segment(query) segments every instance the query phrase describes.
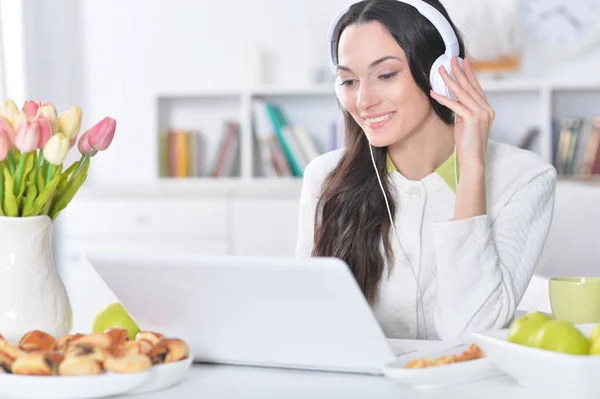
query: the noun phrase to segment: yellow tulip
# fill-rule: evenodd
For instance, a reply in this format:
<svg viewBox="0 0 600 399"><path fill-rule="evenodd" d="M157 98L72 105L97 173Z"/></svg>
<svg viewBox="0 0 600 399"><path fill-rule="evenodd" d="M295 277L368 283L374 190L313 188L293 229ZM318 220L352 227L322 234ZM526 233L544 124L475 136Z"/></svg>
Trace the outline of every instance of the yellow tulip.
<svg viewBox="0 0 600 399"><path fill-rule="evenodd" d="M46 161L53 165L60 165L63 163L70 148L69 144L70 140L62 133L58 133L50 137L43 149L43 156Z"/></svg>
<svg viewBox="0 0 600 399"><path fill-rule="evenodd" d="M82 113L82 109L77 106L72 106L70 109L62 113L58 118L58 131L66 136L70 140L76 138L79 133L81 127Z"/></svg>
<svg viewBox="0 0 600 399"><path fill-rule="evenodd" d="M56 109L53 104L49 103L45 103L39 107L37 113L37 117L42 115L46 117L50 120L52 128L53 134L58 133L58 118Z"/></svg>
<svg viewBox="0 0 600 399"><path fill-rule="evenodd" d="M6 119L10 122L12 126L14 131L16 131L22 119L21 112L18 108L13 100L7 98L0 107L0 115Z"/></svg>

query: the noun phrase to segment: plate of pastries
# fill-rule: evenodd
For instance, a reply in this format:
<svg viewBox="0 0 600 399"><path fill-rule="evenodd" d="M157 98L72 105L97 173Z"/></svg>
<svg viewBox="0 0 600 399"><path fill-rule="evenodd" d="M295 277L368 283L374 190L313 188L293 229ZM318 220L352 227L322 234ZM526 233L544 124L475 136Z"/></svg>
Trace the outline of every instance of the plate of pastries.
<svg viewBox="0 0 600 399"><path fill-rule="evenodd" d="M0 336L0 397L48 399L93 398L105 397L120 394L135 394L154 391L174 385L183 379L193 360L187 343L179 338L166 337L158 332L140 331L133 340L129 339L127 329L108 329L103 333L71 334L56 339L45 331L33 330L25 334L17 344L11 344Z"/></svg>
<svg viewBox="0 0 600 399"><path fill-rule="evenodd" d="M437 388L474 381L498 376L502 374L491 362L481 348L476 344L464 344L450 348L423 352L419 351L401 356L383 367L383 374L390 379L402 385L409 386L415 389L422 390Z"/></svg>

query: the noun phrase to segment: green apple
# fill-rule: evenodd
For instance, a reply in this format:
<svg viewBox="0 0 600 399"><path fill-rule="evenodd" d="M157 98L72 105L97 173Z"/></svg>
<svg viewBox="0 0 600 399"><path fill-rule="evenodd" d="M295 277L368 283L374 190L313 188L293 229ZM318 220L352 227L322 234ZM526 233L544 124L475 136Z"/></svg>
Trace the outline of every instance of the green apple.
<svg viewBox="0 0 600 399"><path fill-rule="evenodd" d="M509 328L508 333L507 340L513 343L528 346L534 346L534 340L540 328L546 323L553 320L549 315L541 312L533 312L515 319Z"/></svg>
<svg viewBox="0 0 600 399"><path fill-rule="evenodd" d="M535 338L535 346L541 349L575 355L588 355L590 352L590 342L586 336L570 322L558 320L551 320L543 325L539 330Z"/></svg>
<svg viewBox="0 0 600 399"><path fill-rule="evenodd" d="M600 323L598 323L595 328L594 328L590 334L589 339L591 343L592 343L598 340L599 337L600 339Z"/></svg>
<svg viewBox="0 0 600 399"><path fill-rule="evenodd" d="M93 322L92 331L96 333L102 333L109 329L115 328L128 330L128 335L130 340L134 340L137 334L141 330L125 309L120 303L113 303L108 306L102 311L98 313Z"/></svg>
<svg viewBox="0 0 600 399"><path fill-rule="evenodd" d="M600 339L595 339L597 340L591 341L591 344L589 354L592 355L600 355Z"/></svg>

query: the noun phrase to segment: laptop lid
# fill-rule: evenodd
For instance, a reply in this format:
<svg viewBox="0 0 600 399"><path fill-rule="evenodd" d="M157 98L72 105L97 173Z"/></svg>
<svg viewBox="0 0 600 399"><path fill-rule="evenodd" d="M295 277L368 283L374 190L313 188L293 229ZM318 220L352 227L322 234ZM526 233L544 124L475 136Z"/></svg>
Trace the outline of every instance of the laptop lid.
<svg viewBox="0 0 600 399"><path fill-rule="evenodd" d="M94 253L87 256L88 260L142 329L160 332L166 335L186 340L189 344L195 360L203 362L381 374L381 367L395 357L365 298L346 264L335 258L301 258L215 255L162 255L131 253Z"/></svg>

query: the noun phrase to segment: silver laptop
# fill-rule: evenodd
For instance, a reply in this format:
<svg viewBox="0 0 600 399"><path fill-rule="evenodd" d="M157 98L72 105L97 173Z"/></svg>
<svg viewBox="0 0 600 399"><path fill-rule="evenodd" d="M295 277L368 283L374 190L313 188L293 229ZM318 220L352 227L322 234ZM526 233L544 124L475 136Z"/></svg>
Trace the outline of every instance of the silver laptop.
<svg viewBox="0 0 600 399"><path fill-rule="evenodd" d="M396 358L360 289L346 264L336 258L305 258L178 255L158 255L127 253L94 253L87 256L90 263L116 295L142 329L157 331L169 336L182 338L188 342L196 361L215 363L381 374L382 366Z"/></svg>

